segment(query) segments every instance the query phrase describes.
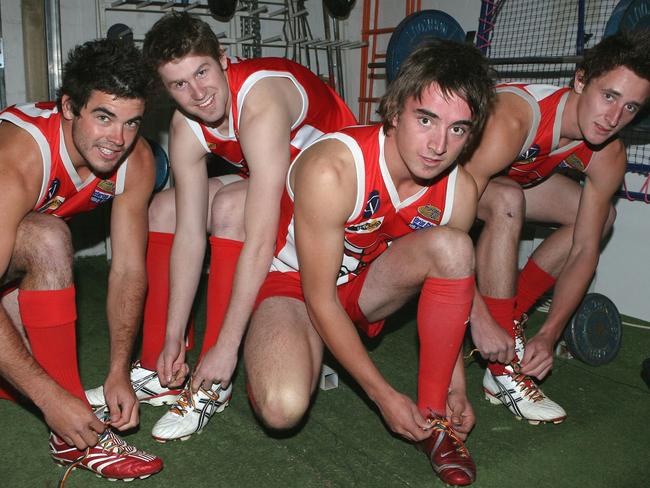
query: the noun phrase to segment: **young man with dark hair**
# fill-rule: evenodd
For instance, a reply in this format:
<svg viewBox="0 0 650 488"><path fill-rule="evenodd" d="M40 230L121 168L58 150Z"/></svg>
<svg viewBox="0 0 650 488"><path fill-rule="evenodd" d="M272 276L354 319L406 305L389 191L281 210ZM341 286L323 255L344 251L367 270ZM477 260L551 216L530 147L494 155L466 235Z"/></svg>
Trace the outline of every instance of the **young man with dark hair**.
<svg viewBox="0 0 650 488"><path fill-rule="evenodd" d="M264 58L245 60L230 59L225 56L214 33L206 23L185 13L171 13L160 19L145 36L144 53L150 65L157 71L164 88L178 105L170 125L170 159L176 187L156 195L150 208L150 232L147 265L150 287L146 305L141 363L133 369L132 378L141 401L157 404L172 401L188 372L185 356L184 333L199 281L205 252L206 230L210 235L207 325L199 362L192 378L172 407L154 427L152 434L159 441L183 439L202 429L213 414L224 409L230 398L231 380L237 361L238 350L259 288L269 270L277 231L281 195L289 163L301 149L324 133L357 123L354 117L339 97L311 71L286 59ZM215 178L207 178L205 156L212 151L240 168L240 175ZM89 393L96 403L101 401L101 390Z"/></svg>
<svg viewBox="0 0 650 488"><path fill-rule="evenodd" d="M130 43L101 40L88 42L73 49L67 61L57 102L48 102L9 107L0 114L0 204L1 212L0 255L0 374L40 408L51 431L50 450L55 462L66 465L79 461L78 466L110 479L144 478L162 469L162 461L127 444L112 429L127 430L138 424L138 404L129 380L130 354L141 316L146 288L145 257L148 203L154 182L154 163L150 148L138 134L151 78L139 51ZM111 219L112 259L108 284L107 314L110 332L110 369L104 385L110 418L98 418L87 403L78 373L75 339L76 310L72 266L73 252L70 233L64 220L113 199Z"/></svg>
<svg viewBox="0 0 650 488"><path fill-rule="evenodd" d="M480 133L494 94L485 59L474 47L435 39L417 49L407 58L382 99L379 111L383 124L347 128L324 136L301 153L290 168L282 203L279 232L273 266L259 294L244 349L251 402L261 420L271 429L291 429L303 419L318 381L325 344L376 405L391 430L419 446L429 458L437 475L447 484L466 485L475 480L475 466L462 441L474 424L474 415L466 395L461 346L474 295L473 248L467 232L475 220L477 194L474 180L455 161ZM420 348L417 404L389 384L368 356L356 329L371 337L380 333L384 319L420 292L417 317Z"/></svg>
<svg viewBox="0 0 650 488"><path fill-rule="evenodd" d="M554 347L571 315L583 297L597 266L602 239L611 230L615 217L612 198L621 185L626 167L626 152L616 134L634 119L650 96L650 36L648 31L620 33L605 39L587 51L570 87L565 88L543 85L507 84L497 87L497 105L489 119L479 146L466 166L476 181L481 197L477 214L485 223L477 245L477 273L478 287L493 317L510 336L518 356L512 364L490 363L483 380L486 398L496 404L503 403L516 416L535 424L542 422L561 422L566 416L564 409L547 397L530 377L543 379L552 369ZM559 226L534 252L521 272L517 270L518 246L521 230L526 220ZM525 344L521 318L535 302L555 285L551 308L540 331ZM559 168L572 168L584 174L584 186L555 171Z"/></svg>

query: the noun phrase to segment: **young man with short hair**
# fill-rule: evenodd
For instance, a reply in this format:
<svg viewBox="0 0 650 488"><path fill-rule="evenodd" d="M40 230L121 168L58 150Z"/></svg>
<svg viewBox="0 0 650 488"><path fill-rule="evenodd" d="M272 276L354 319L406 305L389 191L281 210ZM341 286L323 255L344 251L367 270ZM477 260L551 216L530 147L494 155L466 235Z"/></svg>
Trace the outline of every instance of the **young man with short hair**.
<svg viewBox="0 0 650 488"><path fill-rule="evenodd" d="M626 167L626 153L623 144L617 137L619 131L631 122L647 101L650 94L650 32L641 31L612 35L587 51L570 87L562 88L545 85L505 84L497 87L497 104L489 119L480 144L465 167L475 179L481 196L477 216L485 222L477 247L477 273L478 287L493 317L510 336L518 356L512 364L489 363L483 382L486 397L494 404L504 403L515 416L535 424L542 422L561 422L566 416L564 409L546 396L530 377L543 379L552 369L554 346L584 295L597 266L603 236L610 232L615 216L612 198L621 185ZM518 246L522 227L525 221L558 225L557 229L538 246L521 272L517 270ZM523 316L534 303L554 285L552 306L539 332L526 343L521 325ZM557 172L558 168L571 168L584 174L584 186ZM472 332L479 341L491 333L481 329Z"/></svg>
<svg viewBox="0 0 650 488"><path fill-rule="evenodd" d="M170 126L170 159L176 187L156 195L150 208L150 234L147 258L150 286L145 312L142 359L131 374L142 401L154 404L174 402L173 406L154 427L152 434L159 441L184 439L203 428L213 414L224 410L230 398L232 376L237 362L238 350L248 322L255 298L270 266L277 229L281 194L289 164L299 151L322 134L356 123L354 116L335 92L305 67L282 58L234 59L226 57L215 34L205 22L186 13L175 12L162 17L146 35L143 49L148 61L157 72L165 89L177 105ZM198 285L205 253L206 231L210 234L210 264L206 331L198 365L190 382L184 387L178 400L174 399L189 370L185 360L185 329ZM240 168L240 174L208 179L205 158L209 152L216 153ZM94 391L92 397L101 397L101 391Z"/></svg>
<svg viewBox="0 0 650 488"><path fill-rule="evenodd" d="M150 147L138 134L151 78L136 47L122 41L98 40L75 47L65 65L58 101L9 107L0 114L0 198L1 217L0 250L0 374L41 409L50 430L50 451L55 462L66 465L74 464L109 479L143 478L162 470L162 461L127 444L112 429L128 430L138 425L138 404L128 377L133 341L139 325L146 289L145 257L147 224L147 208L153 187L155 167ZM110 369L104 385L110 417L100 420L88 404L79 378L75 339L76 306L72 264L73 254L70 232L64 220L112 200L111 229L112 256L107 297L107 314L110 333Z"/></svg>
<svg viewBox="0 0 650 488"><path fill-rule="evenodd" d="M282 202L280 228L272 270L262 287L245 344L245 358L251 402L264 424L273 429L288 429L298 424L306 413L318 381L325 344L376 405L391 430L419 446L429 458L437 476L450 485L467 485L475 480L475 466L462 441L474 424L474 415L466 395L461 345L474 295L473 248L467 232L475 220L477 194L473 178L455 163L481 131L494 93L484 57L472 46L435 39L417 49L407 58L382 99L379 110L383 124L348 128L324 136L304 151L291 166ZM386 318L419 292L418 329L420 344L417 404L388 383L369 357L358 334L378 335Z"/></svg>

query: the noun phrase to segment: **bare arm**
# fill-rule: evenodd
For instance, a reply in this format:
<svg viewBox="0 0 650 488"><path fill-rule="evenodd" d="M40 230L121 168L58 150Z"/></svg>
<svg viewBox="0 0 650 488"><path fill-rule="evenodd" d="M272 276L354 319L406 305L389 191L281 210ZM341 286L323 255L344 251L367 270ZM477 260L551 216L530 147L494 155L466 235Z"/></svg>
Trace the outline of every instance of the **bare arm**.
<svg viewBox="0 0 650 488"><path fill-rule="evenodd" d="M278 229L280 202L290 161L290 137L291 125L299 116L302 109L302 100L300 94L291 81L283 78L269 78L256 83L246 97L241 113L239 128L241 147L250 170L244 217L245 239L235 271L231 296L217 344L207 353L194 375L196 389L202 384L206 387L213 383L229 384L237 361L237 353L251 314L256 296L270 268Z"/></svg>
<svg viewBox="0 0 650 488"><path fill-rule="evenodd" d="M522 372L541 379L551 370L553 358L552 350L555 343L559 338L568 320L583 298L598 263L603 231L614 194L620 187L625 172L626 158L625 149L619 140L613 142L595 155L588 168L574 227L572 246L568 258L559 275L554 289L551 309L540 331L528 342L522 366Z"/></svg>
<svg viewBox="0 0 650 488"><path fill-rule="evenodd" d="M111 416L111 423L121 431L135 426L138 421L138 405L129 381L129 368L132 350L141 319L147 284L145 257L148 224L147 217L147 207L153 188L155 174L153 156L147 142L140 138L129 157L124 191L114 199L111 216L111 234L112 256L107 297L107 315L110 333L110 368L105 384L105 393Z"/></svg>
<svg viewBox="0 0 650 488"><path fill-rule="evenodd" d="M46 423L68 443L82 450L97 443L97 434L103 431L104 425L95 417L86 404L63 389L43 370L26 348L12 321L0 302L0 374L34 402L43 413ZM31 210L39 194L42 175L42 163L39 149L36 143L27 132L7 122L0 124L0 207L0 277L5 277L13 254L17 231L22 220Z"/></svg>
<svg viewBox="0 0 650 488"><path fill-rule="evenodd" d="M479 197L482 195L490 179L510 166L517 158L526 139L531 126L531 113L529 105L519 97L508 93L497 94L497 101L493 111L489 117L479 144L469 160L464 165L465 169L469 172L476 182Z"/></svg>
<svg viewBox="0 0 650 488"><path fill-rule="evenodd" d="M205 160L206 152L182 115L177 110L173 116L170 128L170 160L175 183L176 227L170 259L170 279L169 302L165 345L158 362L158 371L162 385L177 386L183 382L188 370L184 362L184 333L199 283L205 253L208 206L208 178Z"/></svg>
<svg viewBox="0 0 650 488"><path fill-rule="evenodd" d="M354 207L356 195L356 176L351 152L339 141L324 141L306 152L301 159L295 174L295 218L296 240L303 289L307 307L312 323L333 355L378 406L386 422L393 431L412 441L422 440L431 434L425 430L427 424L415 405L409 398L395 390L386 380L371 360L359 337L356 329L338 300L336 289L336 282L344 250L344 230L346 221Z"/></svg>

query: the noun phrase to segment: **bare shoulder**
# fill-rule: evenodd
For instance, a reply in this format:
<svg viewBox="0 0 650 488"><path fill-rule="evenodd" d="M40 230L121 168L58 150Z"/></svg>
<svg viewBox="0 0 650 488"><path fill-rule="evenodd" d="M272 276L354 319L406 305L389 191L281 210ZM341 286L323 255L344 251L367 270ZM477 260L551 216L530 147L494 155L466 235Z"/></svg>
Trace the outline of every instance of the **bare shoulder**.
<svg viewBox="0 0 650 488"><path fill-rule="evenodd" d="M456 191L457 196L459 194L464 198L477 200L478 191L476 183L474 179L468 171L463 167L459 166L457 170Z"/></svg>
<svg viewBox="0 0 650 488"><path fill-rule="evenodd" d="M242 107L242 117L249 115L263 114L267 112L283 113L291 117L292 121L296 120L302 112L303 106L303 96L294 83L288 77L274 76L263 78L255 83L247 94Z"/></svg>
<svg viewBox="0 0 650 488"><path fill-rule="evenodd" d="M321 183L328 182L336 184L352 178L356 172L355 167L354 157L351 151L346 144L339 140L334 138L328 138L315 143L300 154L296 161L295 170L291 173L298 175L309 175L309 179L318 179Z"/></svg>
<svg viewBox="0 0 650 488"><path fill-rule="evenodd" d="M0 125L0 177L2 192L10 192L16 196L22 196L32 204L36 203L41 187L43 175L43 159L38 144L27 131L7 121L3 121Z"/></svg>
<svg viewBox="0 0 650 488"><path fill-rule="evenodd" d="M626 169L627 159L627 154L626 149L622 141L618 138L611 141L602 147L594 151L586 171L587 178L592 179L614 179L621 178Z"/></svg>

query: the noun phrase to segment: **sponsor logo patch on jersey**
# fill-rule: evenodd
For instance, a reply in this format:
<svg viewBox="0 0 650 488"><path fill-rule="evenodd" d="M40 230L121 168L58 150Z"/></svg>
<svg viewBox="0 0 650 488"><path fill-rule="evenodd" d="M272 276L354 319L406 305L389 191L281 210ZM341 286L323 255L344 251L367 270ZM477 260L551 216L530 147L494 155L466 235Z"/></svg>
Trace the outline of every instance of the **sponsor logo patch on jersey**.
<svg viewBox="0 0 650 488"><path fill-rule="evenodd" d="M345 230L349 233L360 234L364 234L373 232L380 228L383 222L384 218L383 216L376 219L371 219L361 223L348 226Z"/></svg>
<svg viewBox="0 0 650 488"><path fill-rule="evenodd" d="M115 183L111 180L101 180L97 185L97 189L98 189L104 192L114 194L115 190Z"/></svg>
<svg viewBox="0 0 650 488"><path fill-rule="evenodd" d="M115 184L112 180L101 180L97 185L92 194L90 198L91 202L99 205L110 200L114 198Z"/></svg>
<svg viewBox="0 0 650 488"><path fill-rule="evenodd" d="M419 216L415 216L408 225L411 229L416 230L432 227L436 224L433 224L433 223L423 219Z"/></svg>
<svg viewBox="0 0 650 488"><path fill-rule="evenodd" d="M434 206L430 204L426 204L426 205L418 207L418 213L423 217L430 220L435 221L439 221L441 214L441 210Z"/></svg>
<svg viewBox="0 0 650 488"><path fill-rule="evenodd" d="M378 190L372 190L368 196L367 203L363 213L363 218L368 219L379 210L380 206L380 199Z"/></svg>
<svg viewBox="0 0 650 488"><path fill-rule="evenodd" d="M585 171L585 166L582 160L575 154L571 154L563 160L562 165L566 167L567 166L576 169L580 171Z"/></svg>
<svg viewBox="0 0 650 488"><path fill-rule="evenodd" d="M527 150L520 154L519 159L523 161L524 160L528 160L530 163L540 152L540 146L536 144L532 144Z"/></svg>

